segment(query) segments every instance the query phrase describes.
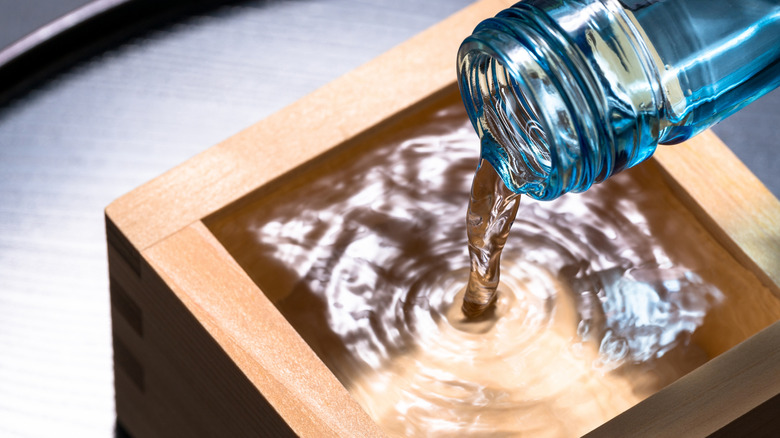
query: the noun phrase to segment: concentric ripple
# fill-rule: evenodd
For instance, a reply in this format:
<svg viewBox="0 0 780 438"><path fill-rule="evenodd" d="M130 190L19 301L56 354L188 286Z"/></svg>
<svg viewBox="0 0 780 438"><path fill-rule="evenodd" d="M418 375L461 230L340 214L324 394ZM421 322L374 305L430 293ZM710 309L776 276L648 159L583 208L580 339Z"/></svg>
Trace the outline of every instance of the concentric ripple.
<svg viewBox="0 0 780 438"><path fill-rule="evenodd" d="M469 271L465 222L470 183L477 161L477 140L458 103L421 118L417 127L405 128L338 166L243 213L233 224L230 251L370 415L392 436L485 435L579 436L707 360L689 340L710 307L721 301L723 295L670 252L656 236L686 229L665 213L663 194L640 188L655 176L647 165L578 195L568 195L548 204L523 199L502 257L501 282L495 308L476 321L467 321L459 311Z"/></svg>

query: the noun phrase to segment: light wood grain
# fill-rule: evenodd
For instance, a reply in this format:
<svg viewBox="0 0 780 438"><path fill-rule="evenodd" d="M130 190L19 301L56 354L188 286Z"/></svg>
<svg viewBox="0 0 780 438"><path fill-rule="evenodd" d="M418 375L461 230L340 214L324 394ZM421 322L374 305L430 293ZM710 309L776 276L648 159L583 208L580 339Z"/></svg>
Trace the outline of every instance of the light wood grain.
<svg viewBox="0 0 780 438"><path fill-rule="evenodd" d="M208 420L197 416L198 411L217 412L209 406L242 406L243 398L258 400L257 406L269 405L295 433L305 436L381 435L377 427L200 221L223 208L236 208L232 203L292 172L300 171L312 160L327 158L329 152L374 130L423 103L454 89L453 54L462 37L480 20L510 3L486 0L476 4L373 61L123 197L107 208L112 278L134 299L143 316L142 333L133 321L133 305L115 306L116 321L114 338L122 357L117 369L119 417L141 423L148 415L158 434L167 427L154 413L143 413L145 398L196 430L219 430L226 417L238 436L252 429L241 427L257 419L256 411L221 411ZM657 161L677 191L678 199L742 265L727 274L741 278L732 284L759 285L741 293L758 301L735 307L749 314L755 305L766 307L765 322L776 319L777 300L766 288L777 290L777 274L772 257L775 234L760 230L773 224L778 201L746 176L738 160L719 149L708 134L694 142L664 151ZM771 329L719 357L642 405L604 426L607 434L628 432L627 425L641 425L646 433L667 433L661 418L675 422L667 431L690 430L696 435L715 431L777 394L777 323ZM181 382L196 380L202 374L235 391L222 391L200 384L200 395ZM735 191L724 209L716 201L732 188L735 178L745 185L745 193ZM712 324L715 341L725 325ZM744 213L736 220L729 209L739 207ZM698 150L712 145L706 156ZM767 212L768 217L755 216L756 211ZM734 337L722 345L733 346ZM719 353L717 344L709 349Z"/></svg>
<svg viewBox="0 0 780 438"><path fill-rule="evenodd" d="M292 436L293 432L260 392L248 379L203 326L145 262L141 264L140 275L124 261L122 255L109 247L112 298L122 293L137 306L143 330L139 330L116 305L112 305L112 320L117 414L132 436L154 437L194 436Z"/></svg>
<svg viewBox="0 0 780 438"><path fill-rule="evenodd" d="M716 432L738 418L780 393L780 321L762 331L729 351L705 364L587 435L591 438L604 437L704 437ZM776 423L763 433L777 433L779 427Z"/></svg>
<svg viewBox="0 0 780 438"><path fill-rule="evenodd" d="M145 257L164 282L159 287L159 293L166 293L168 287L196 318L296 433L301 436L321 437L330 436L382 436L381 431L352 398L270 301L234 261L202 223L198 222L180 231L144 252Z"/></svg>
<svg viewBox="0 0 780 438"><path fill-rule="evenodd" d="M764 284L780 298L780 217L780 203L773 195L711 131L707 131L682 144L669 147L660 147L654 156L655 160L669 177L669 181L692 211L721 243L760 278Z"/></svg>

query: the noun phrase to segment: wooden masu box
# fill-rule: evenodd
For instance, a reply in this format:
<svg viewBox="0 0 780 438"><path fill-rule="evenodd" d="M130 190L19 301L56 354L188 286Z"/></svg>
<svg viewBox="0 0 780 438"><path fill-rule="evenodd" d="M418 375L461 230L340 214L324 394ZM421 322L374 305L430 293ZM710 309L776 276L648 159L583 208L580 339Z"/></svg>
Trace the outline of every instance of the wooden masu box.
<svg viewBox="0 0 780 438"><path fill-rule="evenodd" d="M339 154L392 126L412 121L416 112L457 94L453 60L459 43L477 23L513 2L487 0L476 3L376 59L115 201L106 210L111 296L117 414L119 422L134 436L371 436L383 433L207 228L209 217L240 207L247 194L272 190L326 160L338 160ZM592 436L752 436L780 428L780 258L780 204L713 134L706 132L685 144L661 148L647 166L657 166L670 192L695 216L704 231L730 254L733 269L726 273L734 290L724 290L730 304L714 312L695 339L715 358L592 432Z"/></svg>

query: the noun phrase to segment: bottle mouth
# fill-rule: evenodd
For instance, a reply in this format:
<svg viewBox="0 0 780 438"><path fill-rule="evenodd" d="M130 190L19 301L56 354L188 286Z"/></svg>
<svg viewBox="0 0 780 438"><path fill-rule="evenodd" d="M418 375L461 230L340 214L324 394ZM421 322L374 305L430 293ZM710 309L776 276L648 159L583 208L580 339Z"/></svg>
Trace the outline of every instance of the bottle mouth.
<svg viewBox="0 0 780 438"><path fill-rule="evenodd" d="M518 81L515 76L501 61L487 53L479 51L471 51L466 54L469 71L462 77L468 84L470 105L475 109L472 122L481 140L482 158L486 159L496 168L508 187L515 192L535 193L540 191L548 182L552 168L551 150L547 136L548 128L537 100L528 97L533 95L526 81Z"/></svg>
<svg viewBox="0 0 780 438"><path fill-rule="evenodd" d="M458 81L463 101L473 125L480 137L482 157L491 163L509 189L536 199L553 199L568 191L584 191L604 173L611 174L610 169L602 169L604 160L598 160L598 145L603 137L593 106L583 91L586 87L572 63L579 59L565 43L565 38L551 32L548 18L534 8L519 4L493 18L483 21L461 46L458 55ZM550 28L541 29L539 21Z"/></svg>

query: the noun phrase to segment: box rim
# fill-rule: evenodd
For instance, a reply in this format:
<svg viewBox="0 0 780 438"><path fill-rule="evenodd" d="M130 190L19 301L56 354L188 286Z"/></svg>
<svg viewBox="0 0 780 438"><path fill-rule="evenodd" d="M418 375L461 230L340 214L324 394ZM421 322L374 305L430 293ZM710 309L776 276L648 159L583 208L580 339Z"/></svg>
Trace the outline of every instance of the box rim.
<svg viewBox="0 0 780 438"><path fill-rule="evenodd" d="M210 233L202 223L203 219L277 177L376 126L455 84L454 54L459 43L479 21L512 4L504 0L481 0L428 30L242 132L213 147L118 199L106 208L107 240L139 275L144 259L158 273L171 269L157 258L161 251L185 233ZM654 159L668 176L678 195L716 239L780 298L780 265L777 261L780 250L780 203L710 131L679 145L659 150ZM330 109L335 102L348 108L347 117L332 124ZM257 138L272 138L270 155L260 152L255 142ZM773 341L780 335L780 322L770 326ZM777 393L780 373L776 373L770 387ZM704 159L696 153L704 147L710 147ZM669 412L676 410L677 406L666 406ZM365 99L373 93L377 99ZM728 197L719 196L727 189ZM759 223L758 228L745 225ZM296 135L304 137L293 141Z"/></svg>

